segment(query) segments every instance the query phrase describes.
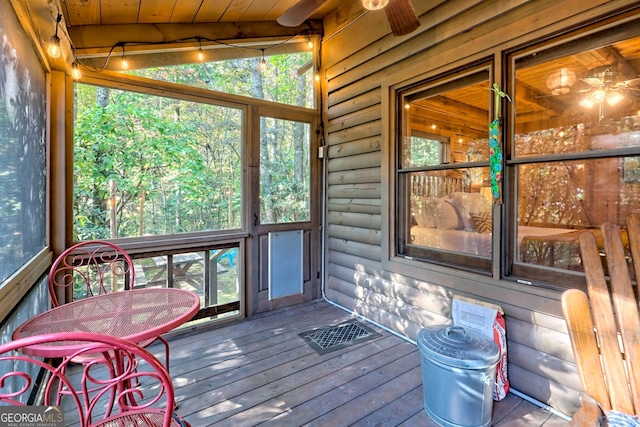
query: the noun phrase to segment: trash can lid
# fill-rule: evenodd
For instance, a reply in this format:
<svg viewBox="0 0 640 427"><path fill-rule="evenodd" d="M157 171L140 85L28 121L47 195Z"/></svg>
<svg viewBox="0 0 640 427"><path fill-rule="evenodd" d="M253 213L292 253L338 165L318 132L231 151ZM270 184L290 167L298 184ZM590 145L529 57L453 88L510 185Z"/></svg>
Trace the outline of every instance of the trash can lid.
<svg viewBox="0 0 640 427"><path fill-rule="evenodd" d="M490 367L498 362L500 355L499 347L495 342L482 334L473 330L460 326L440 325L423 328L419 333L417 343L424 355L432 359L451 366L478 369Z"/></svg>

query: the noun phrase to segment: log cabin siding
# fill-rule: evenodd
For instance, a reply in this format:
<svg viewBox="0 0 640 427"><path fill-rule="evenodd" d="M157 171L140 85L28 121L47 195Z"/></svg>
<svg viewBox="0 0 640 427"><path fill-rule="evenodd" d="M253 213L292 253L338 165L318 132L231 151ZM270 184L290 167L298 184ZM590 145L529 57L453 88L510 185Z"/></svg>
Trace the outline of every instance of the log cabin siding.
<svg viewBox="0 0 640 427"><path fill-rule="evenodd" d="M569 415L578 408L580 386L560 305L560 291L533 287L485 276L394 258L392 234L395 213L390 210L394 189L386 182L393 171L390 154L393 123L384 122L394 101L388 95L389 88L425 75L436 75L442 70L493 57L496 70L500 69L503 51L605 16L635 3L630 1L611 1L570 0L560 3L550 0L522 1L454 1L413 2L421 21L421 27L409 36L391 37L383 13L370 12L349 26L341 27L339 13L325 19L325 37L322 49L322 70L328 81L323 89L326 150L326 250L325 295L330 300L413 339L423 326L451 322L451 302L454 295L459 294L497 303L505 310L509 355L509 376L513 387Z"/></svg>

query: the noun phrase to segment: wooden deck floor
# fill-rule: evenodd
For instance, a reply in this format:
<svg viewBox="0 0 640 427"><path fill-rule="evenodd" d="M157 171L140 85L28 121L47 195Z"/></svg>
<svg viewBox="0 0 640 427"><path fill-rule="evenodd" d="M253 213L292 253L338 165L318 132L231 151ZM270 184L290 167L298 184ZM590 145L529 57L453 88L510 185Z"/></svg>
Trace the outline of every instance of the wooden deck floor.
<svg viewBox="0 0 640 427"><path fill-rule="evenodd" d="M366 426L437 426L423 410L422 381L419 351L416 346L392 334L372 326L381 336L377 338L319 356L297 333L336 324L353 319L350 314L323 301L309 303L260 315L253 318L213 329L195 331L170 338L171 354L171 370L179 406L177 412L195 427L214 426ZM493 426L566 426L565 420L511 394L505 400L494 404ZM162 347L149 348L162 360Z"/></svg>

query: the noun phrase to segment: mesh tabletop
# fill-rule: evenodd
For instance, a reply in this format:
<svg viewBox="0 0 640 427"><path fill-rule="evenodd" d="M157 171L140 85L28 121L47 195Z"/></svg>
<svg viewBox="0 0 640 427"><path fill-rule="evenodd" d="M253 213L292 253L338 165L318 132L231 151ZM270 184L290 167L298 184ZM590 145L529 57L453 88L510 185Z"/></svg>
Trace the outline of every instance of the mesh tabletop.
<svg viewBox="0 0 640 427"><path fill-rule="evenodd" d="M58 332L91 332L119 337L137 343L156 337L171 330L189 320L199 311L200 303L198 295L189 291L170 288L145 288L98 295L65 304L38 315L28 320L16 329L13 335L14 339L36 335ZM45 345L30 347L30 354L46 357L61 357L69 355L82 347L81 343L68 341L57 346Z"/></svg>

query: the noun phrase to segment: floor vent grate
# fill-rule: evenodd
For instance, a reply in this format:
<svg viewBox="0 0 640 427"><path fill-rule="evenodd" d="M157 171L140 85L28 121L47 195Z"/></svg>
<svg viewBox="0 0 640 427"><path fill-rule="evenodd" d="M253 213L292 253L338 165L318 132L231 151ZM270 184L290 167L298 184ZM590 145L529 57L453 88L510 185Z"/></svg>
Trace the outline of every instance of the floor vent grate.
<svg viewBox="0 0 640 427"><path fill-rule="evenodd" d="M305 332L298 334L319 354L323 354L365 341L372 338L380 336L379 334L368 327L358 322L354 321L335 326L331 326Z"/></svg>

